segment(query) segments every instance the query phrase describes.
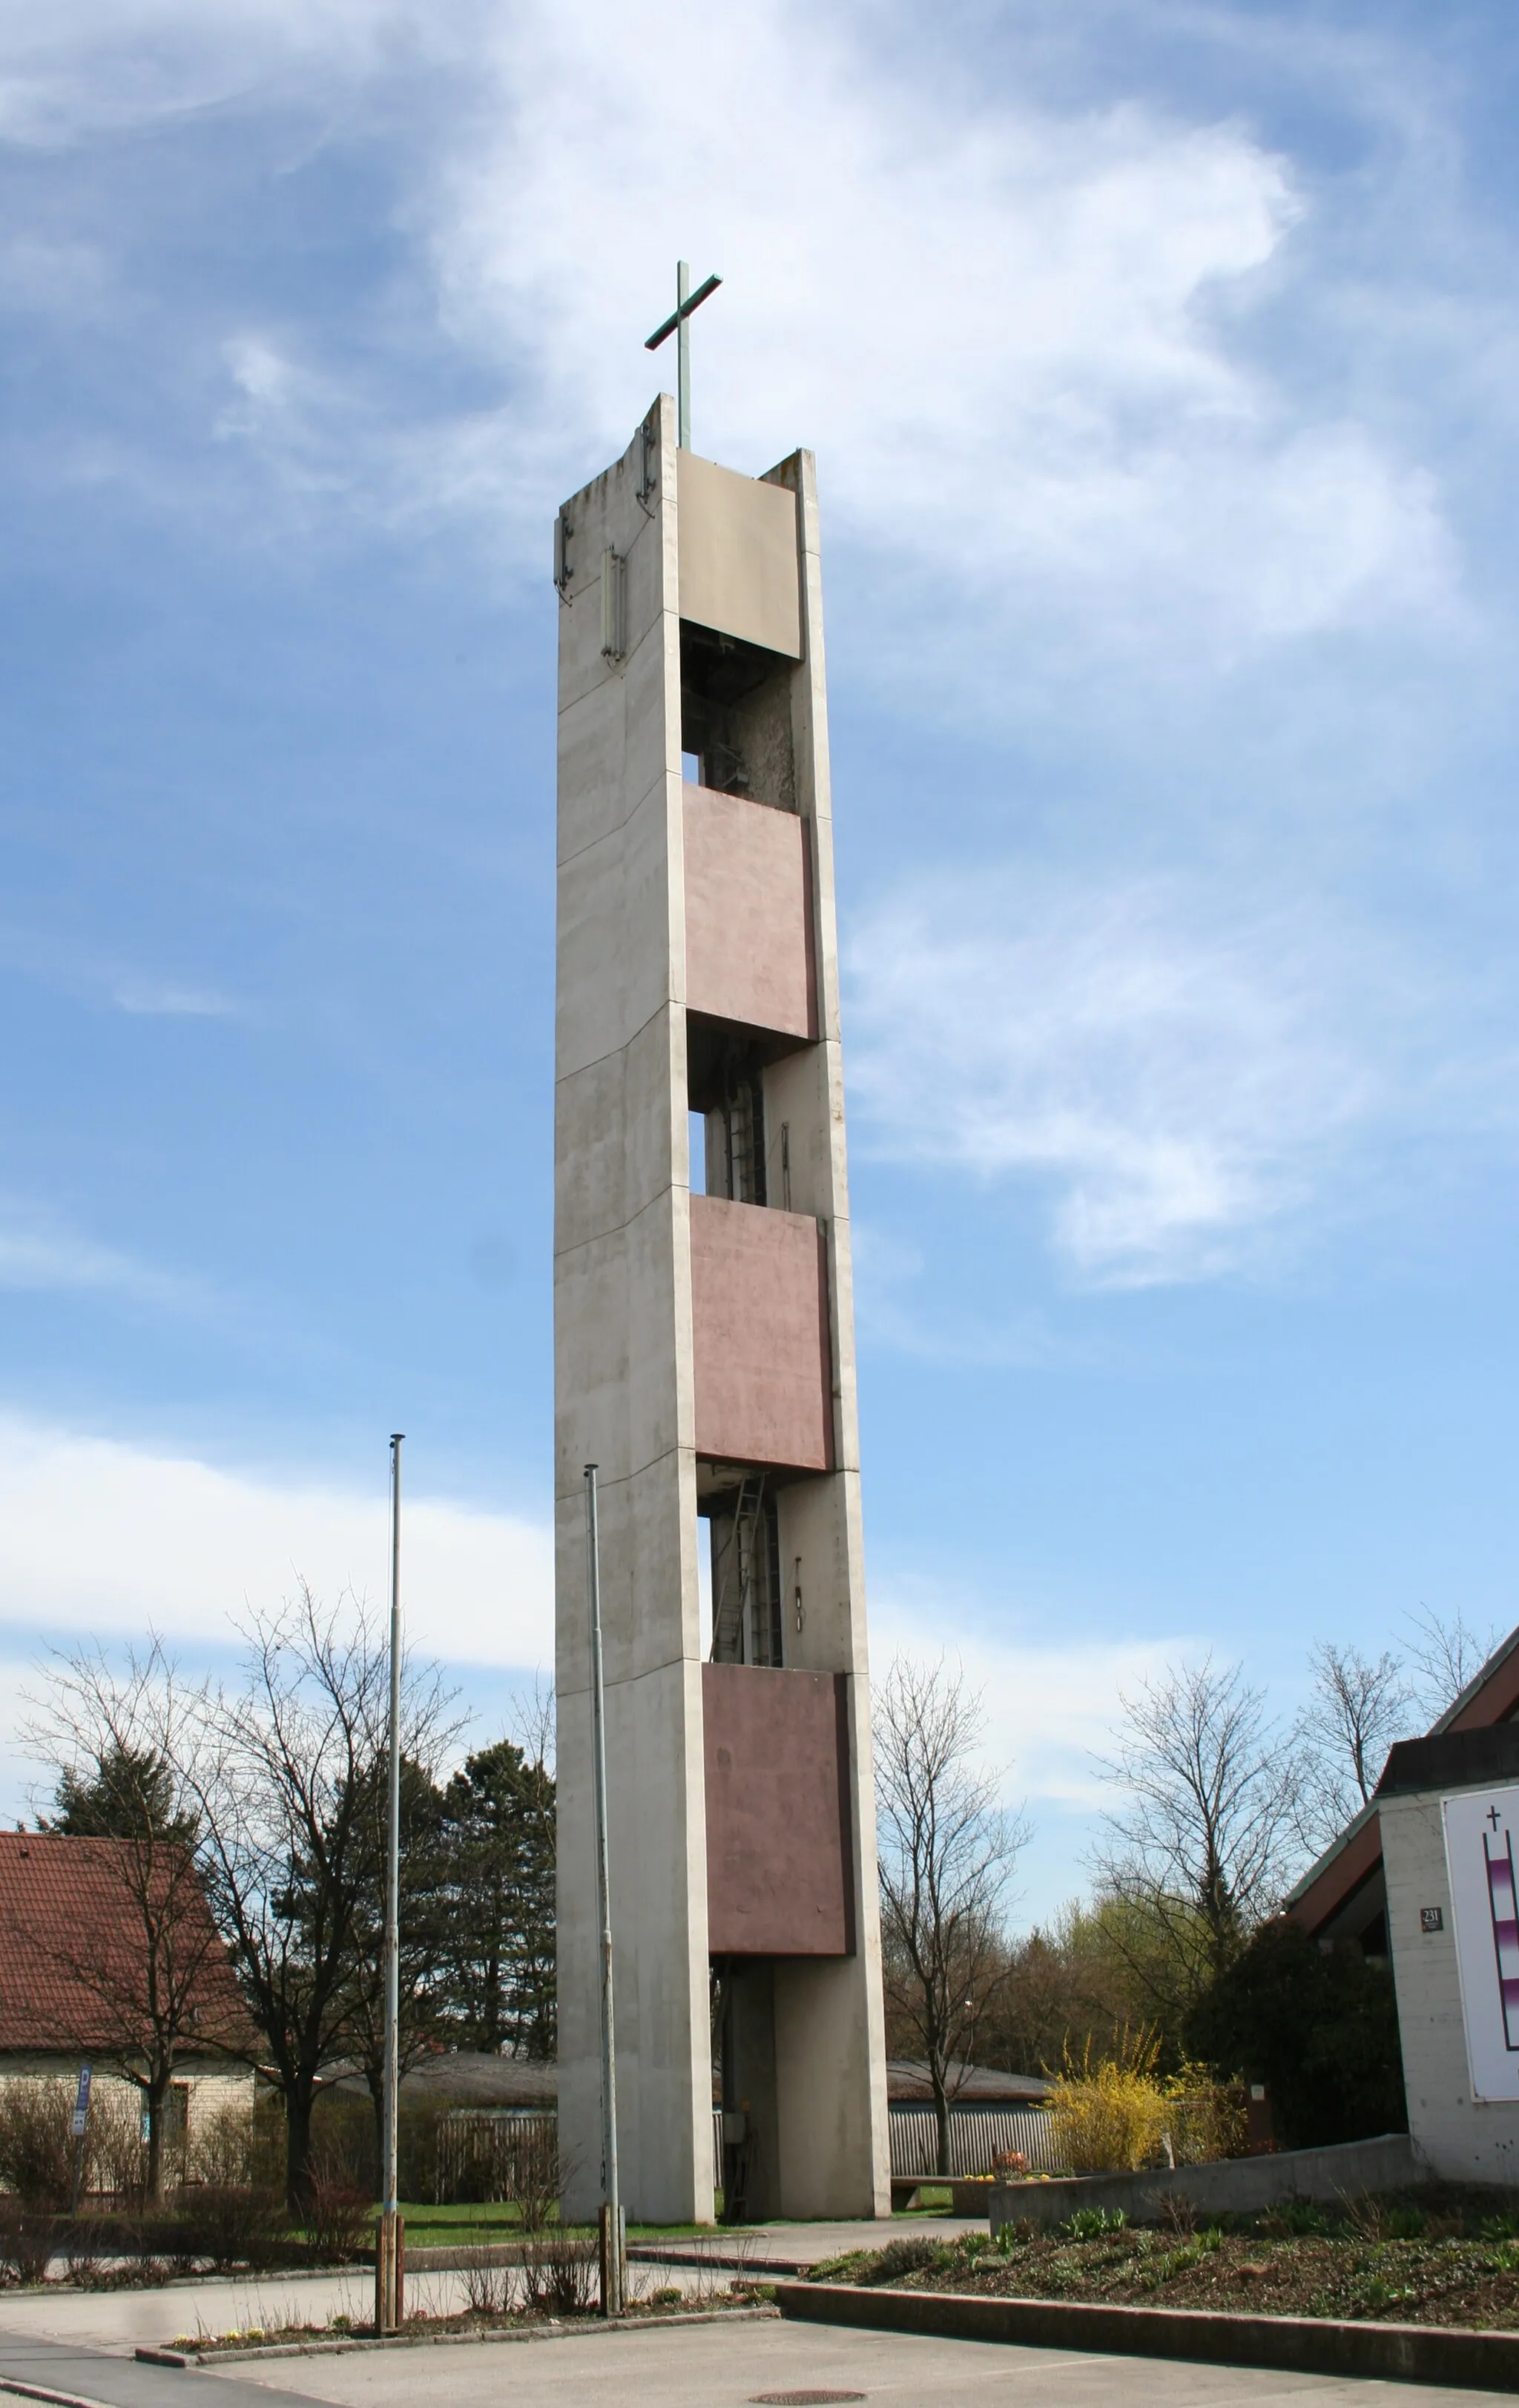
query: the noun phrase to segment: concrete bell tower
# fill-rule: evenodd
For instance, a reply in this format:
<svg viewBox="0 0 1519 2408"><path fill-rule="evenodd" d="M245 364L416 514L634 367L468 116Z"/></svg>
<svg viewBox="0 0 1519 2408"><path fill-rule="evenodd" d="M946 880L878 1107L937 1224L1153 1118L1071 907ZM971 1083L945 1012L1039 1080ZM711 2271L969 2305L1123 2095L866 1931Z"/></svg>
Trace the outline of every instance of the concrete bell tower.
<svg viewBox="0 0 1519 2408"><path fill-rule="evenodd" d="M889 2212L889 2171L822 612L813 466L802 452L756 480L678 447L675 404L664 396L622 457L560 511L555 1264L560 2111L569 2213L590 2214L600 2192L598 1995L583 1465L598 1463L621 2179L630 2218L706 2221L714 2214L714 2069L724 2111L721 2178L730 2215L867 2216Z"/></svg>

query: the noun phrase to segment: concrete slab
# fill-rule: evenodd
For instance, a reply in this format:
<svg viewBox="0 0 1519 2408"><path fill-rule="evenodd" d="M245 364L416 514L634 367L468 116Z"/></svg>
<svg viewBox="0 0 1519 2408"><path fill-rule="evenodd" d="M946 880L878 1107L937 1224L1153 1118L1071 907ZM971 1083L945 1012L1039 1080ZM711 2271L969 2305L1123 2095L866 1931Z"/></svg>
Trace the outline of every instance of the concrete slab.
<svg viewBox="0 0 1519 2408"><path fill-rule="evenodd" d="M1456 2390L1041 2351L759 2321L613 2331L578 2329L562 2339L465 2349L403 2350L277 2361L267 2370L270 2393L295 2390L338 2408L408 2408L423 2390L445 2390L450 2408L494 2408L506 2392L516 2408L740 2408L763 2395L808 2390L853 2392L882 2408L950 2408L950 2403L984 2403L990 2408L1273 2408L1278 2401L1301 2401L1305 2408L1455 2408L1472 2396ZM246 2389L251 2369L236 2369Z"/></svg>

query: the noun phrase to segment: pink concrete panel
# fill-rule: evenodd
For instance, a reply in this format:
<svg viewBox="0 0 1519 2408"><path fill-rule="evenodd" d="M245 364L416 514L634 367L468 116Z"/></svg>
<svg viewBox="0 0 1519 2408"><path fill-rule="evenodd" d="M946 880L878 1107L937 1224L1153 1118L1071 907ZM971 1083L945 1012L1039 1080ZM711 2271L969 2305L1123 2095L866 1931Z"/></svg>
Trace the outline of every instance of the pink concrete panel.
<svg viewBox="0 0 1519 2408"><path fill-rule="evenodd" d="M797 814L689 784L684 790L686 947L686 1002L691 1010L811 1041L816 1037L816 1008L810 923L806 828Z"/></svg>
<svg viewBox="0 0 1519 2408"><path fill-rule="evenodd" d="M842 1675L709 1663L703 1666L709 1934L710 1954L800 1956L853 1955L846 1684Z"/></svg>
<svg viewBox="0 0 1519 2408"><path fill-rule="evenodd" d="M803 1471L832 1469L832 1387L825 1257L821 1229L808 1217L695 1193L690 1199L696 1452L710 1458Z"/></svg>

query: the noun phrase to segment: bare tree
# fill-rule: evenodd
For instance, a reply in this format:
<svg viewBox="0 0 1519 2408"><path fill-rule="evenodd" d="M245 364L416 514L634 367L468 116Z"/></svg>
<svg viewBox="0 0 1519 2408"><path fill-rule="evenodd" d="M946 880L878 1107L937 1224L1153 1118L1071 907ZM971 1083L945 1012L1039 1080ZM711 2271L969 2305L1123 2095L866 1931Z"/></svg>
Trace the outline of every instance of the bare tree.
<svg viewBox="0 0 1519 2408"><path fill-rule="evenodd" d="M976 2026L1006 1975L1008 1954L999 1915L1011 1866L1029 1835L1022 1820L1010 1820L999 1805L997 1775L978 1761L984 1719L981 1698L943 1658L928 1669L899 1656L876 1697L875 1763L884 1961L888 2003L926 2066L937 2119L939 2172L950 2173L950 2104L962 2085Z"/></svg>
<svg viewBox="0 0 1519 2408"><path fill-rule="evenodd" d="M294 2213L302 2213L308 2198L312 2109L331 2066L348 2043L364 1901L374 1890L379 1825L373 1808L374 1770L384 1753L388 1722L388 1655L385 1630L358 1604L324 1609L303 1582L296 1598L276 1614L250 1619L245 1685L238 1692L206 1691L190 1772L212 1899L263 2038L261 2060L283 2097L287 2128L287 2200ZM445 1698L433 1673L404 1670L402 1745L413 1763L433 1764L445 1739Z"/></svg>
<svg viewBox="0 0 1519 2408"><path fill-rule="evenodd" d="M1390 1745L1414 1727L1415 1699L1399 1658L1388 1650L1373 1661L1355 1649L1321 1641L1309 1651L1313 1690L1296 1725L1297 1768L1294 1823L1302 1844L1311 1856L1319 1855L1369 1799Z"/></svg>
<svg viewBox="0 0 1519 2408"><path fill-rule="evenodd" d="M148 2187L157 2200L165 2186L166 2110L176 2071L186 2056L246 2043L251 2033L197 1870L195 1801L182 1769L188 1754L188 1706L172 1664L155 1637L142 1656L129 1650L124 1671L117 1672L99 1648L57 1656L23 1736L28 1752L54 1771L59 1819L40 1826L83 1842L103 1899L118 1893L122 1912L81 1916L73 1931L25 1931L11 1919L10 1939L42 1953L62 1977L56 2009L64 2035L84 2052L104 2048L142 2096L148 2125Z"/></svg>
<svg viewBox="0 0 1519 2408"><path fill-rule="evenodd" d="M1163 1980L1171 1994L1154 1997L1154 2008L1171 2022L1230 1959L1251 1927L1274 1908L1294 1850L1291 1759L1265 1709L1263 1693L1246 1683L1239 1667L1215 1668L1211 1652L1197 1666L1168 1667L1161 1678L1121 1698L1125 1718L1112 1759L1098 1759L1102 1776L1122 1792L1122 1799L1105 1817L1109 1833L1094 1862L1106 1891L1133 1909L1145 1945L1133 1951L1133 1971L1154 1992ZM1125 1947L1121 1917L1113 1924L1115 1944ZM1157 1963L1150 1949L1155 1936L1163 1942Z"/></svg>
<svg viewBox="0 0 1519 2408"><path fill-rule="evenodd" d="M1436 1609L1421 1606L1418 1614L1404 1615L1412 1632L1407 1652L1415 1674L1418 1706L1426 1725L1432 1725L1455 1701L1482 1670L1498 1646L1502 1634L1490 1623L1483 1632L1467 1623L1459 1608L1453 1618L1441 1616Z"/></svg>

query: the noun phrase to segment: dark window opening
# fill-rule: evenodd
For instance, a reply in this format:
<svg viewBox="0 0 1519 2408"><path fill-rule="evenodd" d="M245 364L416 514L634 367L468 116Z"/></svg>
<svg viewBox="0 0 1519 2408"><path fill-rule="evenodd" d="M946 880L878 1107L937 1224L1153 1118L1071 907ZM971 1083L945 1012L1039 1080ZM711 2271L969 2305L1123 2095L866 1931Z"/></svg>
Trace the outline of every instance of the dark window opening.
<svg viewBox="0 0 1519 2408"><path fill-rule="evenodd" d="M743 796L781 809L795 809L795 762L791 721L794 662L753 644L685 621L681 623L682 755L699 760L699 782L711 790Z"/></svg>

